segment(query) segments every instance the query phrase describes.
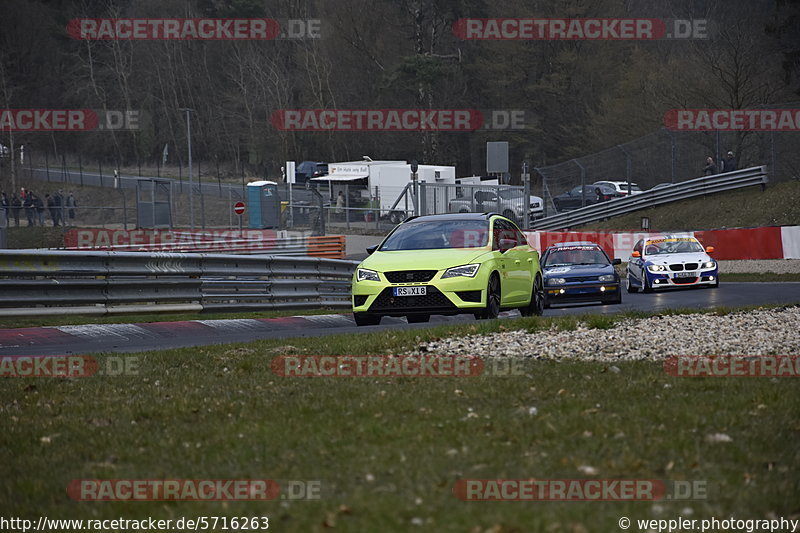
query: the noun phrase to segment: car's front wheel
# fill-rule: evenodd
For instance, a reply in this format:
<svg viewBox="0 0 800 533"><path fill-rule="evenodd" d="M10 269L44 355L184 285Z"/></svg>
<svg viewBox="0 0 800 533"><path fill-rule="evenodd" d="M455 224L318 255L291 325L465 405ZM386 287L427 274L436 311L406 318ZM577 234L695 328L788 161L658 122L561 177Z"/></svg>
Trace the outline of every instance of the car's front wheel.
<svg viewBox="0 0 800 533"><path fill-rule="evenodd" d="M353 313L354 319L357 326L364 326L375 325L379 324L381 320L381 316L364 313Z"/></svg>
<svg viewBox="0 0 800 533"><path fill-rule="evenodd" d="M521 314L524 316L542 315L545 304L545 299L542 279L537 274L532 289L531 301L528 306L520 309Z"/></svg>
<svg viewBox="0 0 800 533"><path fill-rule="evenodd" d="M633 285L631 281L631 275L629 272L626 278L626 289L628 293L635 293L639 291L638 287L633 286Z"/></svg>
<svg viewBox="0 0 800 533"><path fill-rule="evenodd" d="M475 314L475 319L493 319L498 317L500 311L501 293L500 280L496 273L493 273L490 277L487 287L486 304L483 310Z"/></svg>

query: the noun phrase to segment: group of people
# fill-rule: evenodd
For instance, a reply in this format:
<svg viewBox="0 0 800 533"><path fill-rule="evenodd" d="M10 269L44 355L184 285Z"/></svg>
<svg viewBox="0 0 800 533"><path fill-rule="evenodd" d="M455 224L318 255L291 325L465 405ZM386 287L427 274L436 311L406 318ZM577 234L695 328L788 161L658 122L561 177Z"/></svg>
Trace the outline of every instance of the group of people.
<svg viewBox="0 0 800 533"><path fill-rule="evenodd" d="M703 175L713 175L721 173L731 172L737 170L737 164L733 151L728 151L726 157L721 160L721 168L718 168L713 157L707 157L706 161L706 165L703 169Z"/></svg>
<svg viewBox="0 0 800 533"><path fill-rule="evenodd" d="M15 226L19 228L20 212L24 210L28 226L45 226L45 211L49 212L51 221L53 226L67 226L65 216L71 221L75 218L76 201L72 192L65 196L62 190L52 194L45 194L44 199L39 196L29 189L21 188L19 197L15 192L10 199L4 191L0 193L0 207L4 212L7 227L13 218Z"/></svg>

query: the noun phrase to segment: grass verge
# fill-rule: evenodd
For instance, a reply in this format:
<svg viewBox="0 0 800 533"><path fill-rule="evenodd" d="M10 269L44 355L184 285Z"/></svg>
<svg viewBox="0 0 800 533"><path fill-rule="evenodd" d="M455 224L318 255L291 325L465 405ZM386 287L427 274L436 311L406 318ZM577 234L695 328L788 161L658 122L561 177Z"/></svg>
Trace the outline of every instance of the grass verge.
<svg viewBox="0 0 800 533"><path fill-rule="evenodd" d="M576 317L560 319L530 318L414 330L310 339L272 340L246 344L150 352L136 355L137 375L72 379L5 379L0 389L4 420L0 449L5 474L0 485L0 506L14 516L79 518L170 518L202 516L269 516L272 527L281 531L323 531L334 527L346 531L615 531L620 516L640 519L670 516L760 518L771 515L788 517L798 512L800 397L795 379L681 379L668 376L658 362L620 362L612 372L602 363L528 361L525 376L452 379L297 379L276 377L269 368L273 356L289 354L358 354L397 353L427 339L524 327L532 331L552 326L574 329ZM457 479L531 478L684 479L706 483L707 498L687 501L646 502L472 503L459 501L451 491ZM321 500L236 503L162 502L76 503L64 491L71 479L93 479L198 479L263 478L322 482ZM706 437L719 432L729 436L732 442L709 442ZM579 320L606 329L611 323L579 316ZM585 475L586 465L596 469L596 475Z"/></svg>

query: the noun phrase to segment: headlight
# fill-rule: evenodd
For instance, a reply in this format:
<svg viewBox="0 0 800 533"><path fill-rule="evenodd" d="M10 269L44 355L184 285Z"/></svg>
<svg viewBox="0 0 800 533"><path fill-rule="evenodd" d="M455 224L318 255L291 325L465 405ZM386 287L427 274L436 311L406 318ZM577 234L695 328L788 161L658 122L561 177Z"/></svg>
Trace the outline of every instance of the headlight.
<svg viewBox="0 0 800 533"><path fill-rule="evenodd" d="M714 261L710 261L703 263L702 267L705 269L711 269L716 267L716 262Z"/></svg>
<svg viewBox="0 0 800 533"><path fill-rule="evenodd" d="M547 278L547 284L552 285L558 285L566 283L566 282L565 278Z"/></svg>
<svg viewBox="0 0 800 533"><path fill-rule="evenodd" d="M468 264L447 269L443 275L442 274L442 279L456 277L474 277L476 274L481 264Z"/></svg>
<svg viewBox="0 0 800 533"><path fill-rule="evenodd" d="M377 272L367 269L359 268L357 271L357 281L380 281L380 279Z"/></svg>
<svg viewBox="0 0 800 533"><path fill-rule="evenodd" d="M662 272L667 270L667 267L663 265L649 265L647 269L651 272Z"/></svg>
<svg viewBox="0 0 800 533"><path fill-rule="evenodd" d="M611 282L615 281L615 277L612 273L607 275L602 275L598 278L600 282Z"/></svg>

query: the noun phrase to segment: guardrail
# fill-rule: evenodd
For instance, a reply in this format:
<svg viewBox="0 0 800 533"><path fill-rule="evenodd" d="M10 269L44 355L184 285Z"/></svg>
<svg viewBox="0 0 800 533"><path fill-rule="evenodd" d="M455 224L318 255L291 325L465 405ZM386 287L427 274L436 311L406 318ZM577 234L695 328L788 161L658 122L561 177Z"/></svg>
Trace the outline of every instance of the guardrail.
<svg viewBox="0 0 800 533"><path fill-rule="evenodd" d="M80 251L0 250L0 316L62 315L67 314L105 314L212 311L241 309L262 310L301 308L350 308L350 279L357 262L330 259L273 255L248 255Z"/></svg>
<svg viewBox="0 0 800 533"><path fill-rule="evenodd" d="M765 185L768 181L766 165L726 173L698 178L624 198L615 199L544 218L534 222L531 228L536 230L565 229L659 205L704 195L757 185Z"/></svg>

